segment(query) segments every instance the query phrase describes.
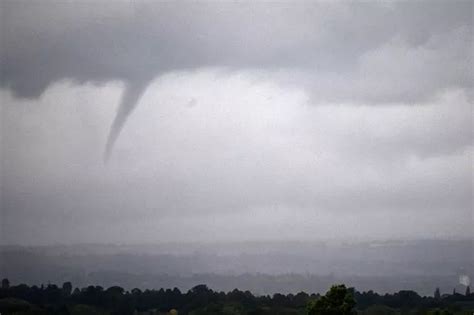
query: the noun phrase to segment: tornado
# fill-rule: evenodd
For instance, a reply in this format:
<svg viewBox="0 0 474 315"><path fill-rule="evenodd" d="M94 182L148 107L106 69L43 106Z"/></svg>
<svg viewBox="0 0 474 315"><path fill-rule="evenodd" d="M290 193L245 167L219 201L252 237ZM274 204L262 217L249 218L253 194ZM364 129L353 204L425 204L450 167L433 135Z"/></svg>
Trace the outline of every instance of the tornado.
<svg viewBox="0 0 474 315"><path fill-rule="evenodd" d="M113 151L114 146L116 141L122 130L128 118L137 105L140 99L148 84L148 80L139 80L135 81L131 81L127 82L119 105L117 109L116 115L110 129L107 140L104 153L104 163L107 163Z"/></svg>

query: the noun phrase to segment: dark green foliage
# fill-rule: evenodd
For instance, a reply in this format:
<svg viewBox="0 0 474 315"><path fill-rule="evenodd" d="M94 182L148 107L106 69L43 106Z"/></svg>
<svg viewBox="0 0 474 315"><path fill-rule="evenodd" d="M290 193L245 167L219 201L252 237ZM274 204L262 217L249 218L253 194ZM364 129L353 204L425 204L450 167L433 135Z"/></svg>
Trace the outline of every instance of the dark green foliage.
<svg viewBox="0 0 474 315"><path fill-rule="evenodd" d="M345 285L334 285L325 295L315 301L311 302L308 307L308 315L347 315L354 314L354 308L356 304L353 294Z"/></svg>
<svg viewBox="0 0 474 315"><path fill-rule="evenodd" d="M63 293L65 296L69 296L71 294L72 290L72 286L71 282L65 282L64 284L63 282L62 289Z"/></svg>
<svg viewBox="0 0 474 315"><path fill-rule="evenodd" d="M434 294L434 298L437 300L439 300L441 298L440 289L438 288L437 287Z"/></svg>
<svg viewBox="0 0 474 315"><path fill-rule="evenodd" d="M23 300L14 298L2 298L4 299L0 299L0 312L7 313L22 312L30 310L32 306L31 304Z"/></svg>
<svg viewBox="0 0 474 315"><path fill-rule="evenodd" d="M387 306L381 305L374 305L369 307L365 310L361 311L358 312L358 315L396 315L400 313L395 310Z"/></svg>
<svg viewBox="0 0 474 315"><path fill-rule="evenodd" d="M275 294L271 296L255 296L249 291L234 290L227 293L214 291L205 285L198 285L183 294L179 289L142 290L137 288L127 291L120 287L114 286L105 289L100 286L90 286L81 289L73 287L71 283L67 282L60 287L50 283L46 286L4 285L0 290L0 313L20 315L44 314L61 315L80 315L84 314L103 315L187 314L194 315L208 314L225 315L340 315L353 314L368 315L390 314L397 315L471 315L474 308L474 294L443 295L438 298L430 297L421 297L415 292L406 290L391 294L380 295L372 291L358 292L343 285L335 285L323 296L301 292L297 294Z"/></svg>

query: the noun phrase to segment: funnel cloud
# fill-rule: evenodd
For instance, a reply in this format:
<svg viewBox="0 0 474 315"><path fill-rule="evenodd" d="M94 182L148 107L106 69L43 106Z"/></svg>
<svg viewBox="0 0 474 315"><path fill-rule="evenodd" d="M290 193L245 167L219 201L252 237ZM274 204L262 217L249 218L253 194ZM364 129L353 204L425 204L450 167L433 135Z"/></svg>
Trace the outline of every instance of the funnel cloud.
<svg viewBox="0 0 474 315"><path fill-rule="evenodd" d="M127 118L136 106L148 83L147 81L134 80L126 85L115 117L110 129L108 136L105 150L104 155L104 161L107 162L112 152L114 144L118 137L127 119Z"/></svg>

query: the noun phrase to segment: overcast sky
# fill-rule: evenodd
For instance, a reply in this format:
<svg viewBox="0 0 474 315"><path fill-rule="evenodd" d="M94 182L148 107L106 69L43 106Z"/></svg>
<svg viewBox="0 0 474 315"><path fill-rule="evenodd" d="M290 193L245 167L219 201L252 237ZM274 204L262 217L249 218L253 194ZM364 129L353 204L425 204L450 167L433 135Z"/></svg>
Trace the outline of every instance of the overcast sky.
<svg viewBox="0 0 474 315"><path fill-rule="evenodd" d="M363 2L211 2L46 2L0 1L1 210L1 243L38 244L92 242L148 243L170 241L257 240L318 240L323 239L368 240L473 237L473 17L473 1ZM103 161L108 141L110 150L108 160Z"/></svg>

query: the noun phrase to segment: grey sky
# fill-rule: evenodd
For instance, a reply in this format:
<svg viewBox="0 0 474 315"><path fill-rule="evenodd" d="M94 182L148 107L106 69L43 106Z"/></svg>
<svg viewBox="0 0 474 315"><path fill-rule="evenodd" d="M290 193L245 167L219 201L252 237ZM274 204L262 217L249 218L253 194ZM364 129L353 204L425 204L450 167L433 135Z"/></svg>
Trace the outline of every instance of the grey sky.
<svg viewBox="0 0 474 315"><path fill-rule="evenodd" d="M115 2L42 2L2 1L1 6L1 166L1 226L3 243L97 242L151 242L175 240L306 239L472 238L473 211L472 198L472 87L473 3L468 1L384 2L276 2L195 3ZM109 130L126 86L140 85L141 96L126 123L107 165L101 159Z"/></svg>

